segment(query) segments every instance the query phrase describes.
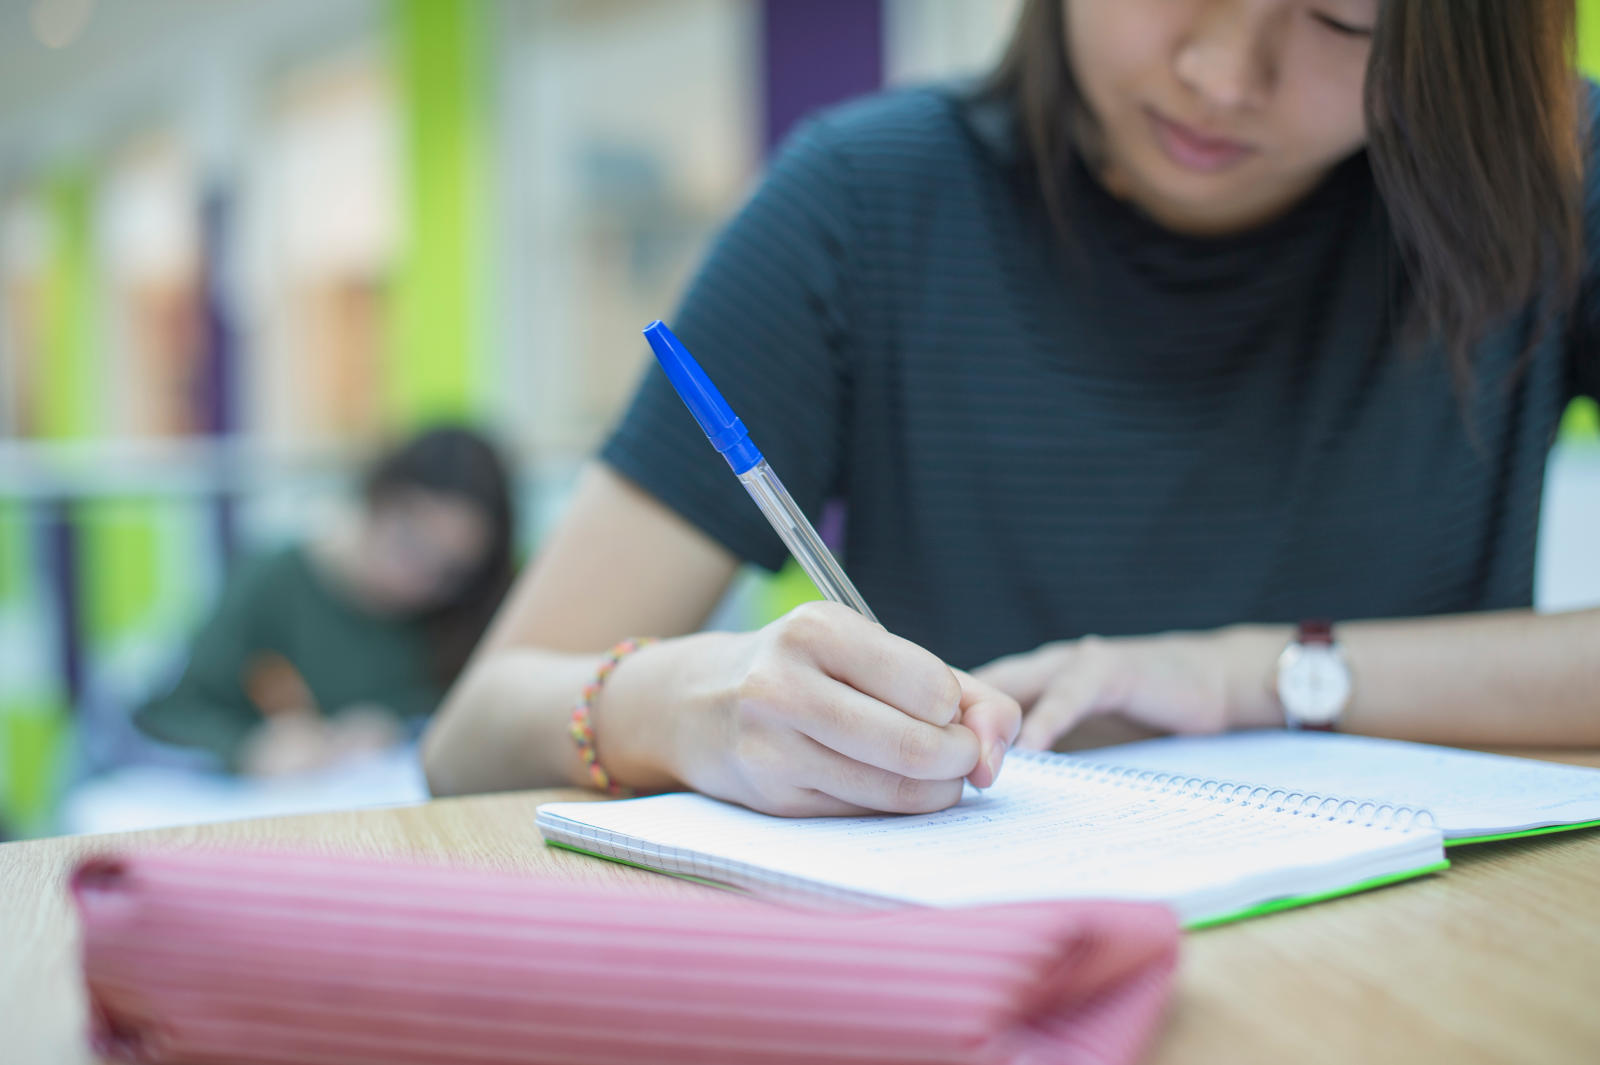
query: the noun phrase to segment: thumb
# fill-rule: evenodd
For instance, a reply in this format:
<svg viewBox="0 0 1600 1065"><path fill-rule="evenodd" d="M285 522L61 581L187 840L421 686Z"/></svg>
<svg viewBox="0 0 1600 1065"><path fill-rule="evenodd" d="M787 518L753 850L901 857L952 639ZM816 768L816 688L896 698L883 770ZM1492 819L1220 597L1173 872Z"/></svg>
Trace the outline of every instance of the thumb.
<svg viewBox="0 0 1600 1065"><path fill-rule="evenodd" d="M1004 656L974 670L974 678L1016 700L1024 707L1030 706L1041 697L1060 667L1059 657L1052 646L1046 645L1031 651Z"/></svg>
<svg viewBox="0 0 1600 1065"><path fill-rule="evenodd" d="M960 723L975 734L979 742L979 762L968 778L974 786L983 788L991 786L998 774L1006 752L1014 742L1022 721L1022 712L1016 701L1001 691L959 670L953 671L962 685Z"/></svg>
<svg viewBox="0 0 1600 1065"><path fill-rule="evenodd" d="M1025 716L1016 746L1023 749L1046 750L1085 718L1104 710L1105 670L1089 666L1057 675L1054 682L1036 702Z"/></svg>

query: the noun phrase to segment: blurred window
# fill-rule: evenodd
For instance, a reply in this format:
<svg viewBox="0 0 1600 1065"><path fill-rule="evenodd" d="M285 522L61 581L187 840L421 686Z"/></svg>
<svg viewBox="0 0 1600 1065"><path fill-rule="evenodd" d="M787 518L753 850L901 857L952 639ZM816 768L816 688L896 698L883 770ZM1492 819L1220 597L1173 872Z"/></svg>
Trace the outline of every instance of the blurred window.
<svg viewBox="0 0 1600 1065"><path fill-rule="evenodd" d="M395 90L381 52L373 47L313 65L285 77L271 96L258 158L258 320L250 402L253 427L273 441L368 439L378 431L383 381L386 291L398 254L399 212L398 110Z"/></svg>
<svg viewBox="0 0 1600 1065"><path fill-rule="evenodd" d="M185 436L206 429L205 377L198 186L191 161L177 136L165 131L145 134L125 144L108 162L99 192L101 250L107 288L106 354L103 363L111 377L106 393L109 406L106 436Z"/></svg>

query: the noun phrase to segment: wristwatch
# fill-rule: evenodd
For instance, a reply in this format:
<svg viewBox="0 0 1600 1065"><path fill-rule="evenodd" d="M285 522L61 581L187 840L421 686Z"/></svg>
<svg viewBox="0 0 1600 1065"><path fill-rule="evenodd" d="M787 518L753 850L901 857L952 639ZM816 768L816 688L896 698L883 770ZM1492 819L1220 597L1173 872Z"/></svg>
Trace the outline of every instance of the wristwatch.
<svg viewBox="0 0 1600 1065"><path fill-rule="evenodd" d="M1280 653L1277 665L1277 693L1284 710L1286 727L1292 729L1333 731L1350 700L1352 688L1351 672L1330 622L1313 620L1300 623L1294 640Z"/></svg>

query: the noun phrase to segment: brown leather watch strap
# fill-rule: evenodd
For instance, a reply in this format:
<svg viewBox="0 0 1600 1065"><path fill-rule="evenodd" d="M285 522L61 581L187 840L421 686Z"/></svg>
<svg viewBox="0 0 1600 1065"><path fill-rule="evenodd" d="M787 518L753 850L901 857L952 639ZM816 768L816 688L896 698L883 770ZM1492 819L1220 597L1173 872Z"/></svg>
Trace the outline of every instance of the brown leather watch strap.
<svg viewBox="0 0 1600 1065"><path fill-rule="evenodd" d="M1333 628L1331 621L1320 619L1309 619L1301 621L1298 627L1296 638L1297 642L1309 645L1325 645L1330 646L1334 643Z"/></svg>

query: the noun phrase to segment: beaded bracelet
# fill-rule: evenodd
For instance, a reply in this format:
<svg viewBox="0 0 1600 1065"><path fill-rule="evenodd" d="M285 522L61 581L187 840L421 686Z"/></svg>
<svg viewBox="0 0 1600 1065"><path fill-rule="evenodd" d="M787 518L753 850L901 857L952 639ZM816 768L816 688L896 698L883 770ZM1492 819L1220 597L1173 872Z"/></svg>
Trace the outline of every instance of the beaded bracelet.
<svg viewBox="0 0 1600 1065"><path fill-rule="evenodd" d="M571 713L569 733L577 747L581 758L595 787L613 796L623 796L631 793L614 782L599 761L592 718L593 703L610 675L624 658L654 642L654 638L645 637L625 639L611 649L599 666L594 678L583 687L579 701Z"/></svg>

